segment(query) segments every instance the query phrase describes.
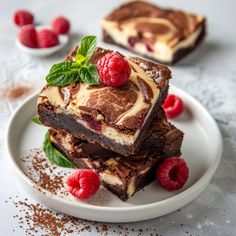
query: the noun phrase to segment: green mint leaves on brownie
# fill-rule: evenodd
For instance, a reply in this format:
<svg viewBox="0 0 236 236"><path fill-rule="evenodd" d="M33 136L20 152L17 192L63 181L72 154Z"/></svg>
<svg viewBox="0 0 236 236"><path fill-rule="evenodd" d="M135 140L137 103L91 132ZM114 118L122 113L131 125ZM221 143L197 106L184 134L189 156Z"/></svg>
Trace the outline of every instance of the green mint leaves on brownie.
<svg viewBox="0 0 236 236"><path fill-rule="evenodd" d="M50 135L49 132L47 132L44 139L43 145L43 149L46 155L51 162L61 167L67 167L71 168L75 166L61 153L53 146L50 139Z"/></svg>
<svg viewBox="0 0 236 236"><path fill-rule="evenodd" d="M97 70L95 65L88 63L91 57L96 48L97 40L96 36L85 36L81 41L78 49L75 56L75 61L66 61L55 64L52 66L46 78L47 84L50 86L63 86L71 84L79 81L91 85L95 85L99 84L99 78Z"/></svg>
<svg viewBox="0 0 236 236"><path fill-rule="evenodd" d="M76 58L77 60L77 56L81 55L88 60L90 59L93 53L96 48L97 42L97 37L95 36L85 36L82 41L81 40L80 46L77 51Z"/></svg>
<svg viewBox="0 0 236 236"><path fill-rule="evenodd" d="M79 75L81 80L85 83L91 85L95 85L99 79L98 73L96 67L96 65L92 64L90 64L90 65L86 67L82 67L79 71Z"/></svg>
<svg viewBox="0 0 236 236"><path fill-rule="evenodd" d="M76 82L80 80L79 77L78 71L79 67L75 62L71 62L65 61L66 62L61 62L57 64L54 64L50 70L49 73L46 78L48 85L55 86L63 86Z"/></svg>

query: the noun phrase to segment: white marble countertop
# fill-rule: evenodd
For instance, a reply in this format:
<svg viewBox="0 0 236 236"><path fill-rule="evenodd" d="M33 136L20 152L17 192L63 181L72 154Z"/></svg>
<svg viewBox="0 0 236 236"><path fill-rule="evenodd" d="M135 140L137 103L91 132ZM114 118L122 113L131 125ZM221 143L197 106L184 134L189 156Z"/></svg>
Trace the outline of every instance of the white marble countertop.
<svg viewBox="0 0 236 236"><path fill-rule="evenodd" d="M84 230L81 235L163 235L236 235L236 112L236 101L235 97L236 85L236 33L235 29L236 17L235 10L236 4L234 0L217 1L213 0L201 1L194 0L190 1L180 0L176 1L166 0L157 1L164 6L173 6L204 14L208 19L208 35L206 40L200 48L176 66L172 67L173 77L172 83L186 91L199 100L209 111L214 117L220 127L224 140L224 151L221 163L213 179L205 191L194 201L180 210L165 216L148 221L125 224L106 224L106 230L100 230L104 225L100 223L86 222L91 232ZM81 35L90 34L100 35L100 19L114 6L121 2L117 0L83 1L70 0L66 1L50 0L46 1L18 0L0 1L1 8L0 19L0 76L1 80L0 87L0 235L25 235L25 229L14 216L21 215L20 209L15 207L13 202L27 198L29 202L36 202L22 190L14 170L9 163L4 148L4 134L6 125L13 110L21 103L22 99L11 100L6 96L9 86L27 85L32 89L38 89L44 83L43 79L51 64L63 58L66 54L79 40ZM34 12L37 22L46 24L56 15L63 14L69 17L72 23L71 39L67 48L52 56L42 59L32 58L22 53L16 48L14 41L18 30L12 23L12 13L19 8L25 8Z"/></svg>

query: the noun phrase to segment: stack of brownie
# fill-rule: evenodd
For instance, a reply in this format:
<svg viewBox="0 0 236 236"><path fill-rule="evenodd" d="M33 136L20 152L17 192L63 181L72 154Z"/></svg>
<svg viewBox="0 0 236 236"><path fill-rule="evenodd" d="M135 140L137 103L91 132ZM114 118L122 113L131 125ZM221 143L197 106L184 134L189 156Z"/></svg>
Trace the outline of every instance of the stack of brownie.
<svg viewBox="0 0 236 236"><path fill-rule="evenodd" d="M172 156L177 156L181 154L180 150L183 137L183 133L168 122L162 109L162 105L167 95L171 72L166 66L155 63L136 57L125 57L131 68L131 74L127 84L119 88L102 85L91 86L80 82L61 87L51 86L46 86L40 93L37 106L40 120L44 125L49 126L50 138L54 146L79 168L86 168L93 169L99 174L103 185L109 190L123 200L127 200L136 192L154 180L156 169L158 165L164 158ZM90 60L90 63L96 64L99 59L107 53L112 51L97 48ZM74 60L74 56L77 49L76 47L65 60L69 61Z"/></svg>

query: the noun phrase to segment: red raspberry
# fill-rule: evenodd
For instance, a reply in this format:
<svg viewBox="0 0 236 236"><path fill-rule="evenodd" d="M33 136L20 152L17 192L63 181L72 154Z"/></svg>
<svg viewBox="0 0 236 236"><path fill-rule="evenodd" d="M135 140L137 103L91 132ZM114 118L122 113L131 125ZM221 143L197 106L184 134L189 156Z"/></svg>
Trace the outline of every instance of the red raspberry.
<svg viewBox="0 0 236 236"><path fill-rule="evenodd" d="M37 40L37 34L34 26L32 25L24 25L26 26L22 26L20 29L18 36L19 41L24 45L31 48L36 48L38 47Z"/></svg>
<svg viewBox="0 0 236 236"><path fill-rule="evenodd" d="M159 182L162 187L168 190L176 190L182 188L183 186L186 182L188 178L189 174L189 170L185 161L182 159L178 157L172 157L163 161L159 166L157 170L156 177L157 181Z"/></svg>
<svg viewBox="0 0 236 236"><path fill-rule="evenodd" d="M97 69L100 77L100 81L104 84L111 86L117 87L125 85L131 73L131 69L128 63L123 57L116 53L112 52L107 54L100 59L97 63Z"/></svg>
<svg viewBox="0 0 236 236"><path fill-rule="evenodd" d="M172 94L168 94L168 95L163 105L162 106L164 110L167 117L169 118L173 118L177 116L181 113L182 113L184 106L184 104L181 98L177 96Z"/></svg>
<svg viewBox="0 0 236 236"><path fill-rule="evenodd" d="M50 30L46 29L43 29L38 32L38 43L40 48L47 48L55 46L59 44L59 42L58 35L54 32Z"/></svg>
<svg viewBox="0 0 236 236"><path fill-rule="evenodd" d="M66 34L68 33L70 28L70 24L68 20L64 17L63 16L59 16L59 17L54 18L52 22L51 23L52 27L54 32L58 34Z"/></svg>
<svg viewBox="0 0 236 236"><path fill-rule="evenodd" d="M99 175L95 172L91 170L81 169L82 170L77 170L69 176L67 180L68 190L72 195L79 199L85 199L90 197L96 193L100 186L100 182Z"/></svg>
<svg viewBox="0 0 236 236"><path fill-rule="evenodd" d="M33 16L29 11L23 10L17 10L14 14L13 18L14 22L17 26L21 26L20 27L28 24L32 24L33 22Z"/></svg>

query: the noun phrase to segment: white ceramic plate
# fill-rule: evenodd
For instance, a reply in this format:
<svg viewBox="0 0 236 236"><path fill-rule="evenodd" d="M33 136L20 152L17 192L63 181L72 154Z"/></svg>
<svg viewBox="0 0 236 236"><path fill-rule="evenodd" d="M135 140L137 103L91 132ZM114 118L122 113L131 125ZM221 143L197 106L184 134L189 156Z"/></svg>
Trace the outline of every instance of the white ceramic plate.
<svg viewBox="0 0 236 236"><path fill-rule="evenodd" d="M31 122L32 117L36 115L36 106L37 94L31 96L18 108L10 120L9 125L7 129L6 144L10 159L18 173L26 190L36 199L47 206L67 214L81 218L97 221L110 222L129 222L150 219L172 212L182 207L190 202L198 196L205 188L211 179L220 161L222 153L222 138L218 126L214 120L204 107L192 97L179 89L171 86L170 92L180 96L183 100L185 104L185 111L177 118L171 121L179 128L184 131L185 135L182 149L183 157L186 161L190 169L190 177L184 188L178 191L170 192L163 189L154 182L139 192L127 202L123 202L114 195L102 188L92 198L87 201L80 201L69 195L53 194L38 187L35 184L27 175L26 164L20 160L30 149L41 146L44 135L47 129ZM57 167L56 170L68 172L74 171Z"/></svg>
<svg viewBox="0 0 236 236"><path fill-rule="evenodd" d="M18 48L24 52L30 55L39 57L43 57L48 56L62 49L67 44L69 40L69 36L66 34L64 35L60 35L58 36L59 42L59 44L53 47L47 48L31 48L24 45L19 41L18 36L15 41ZM42 25L38 26L36 26L36 30L46 29L50 29L50 26Z"/></svg>

